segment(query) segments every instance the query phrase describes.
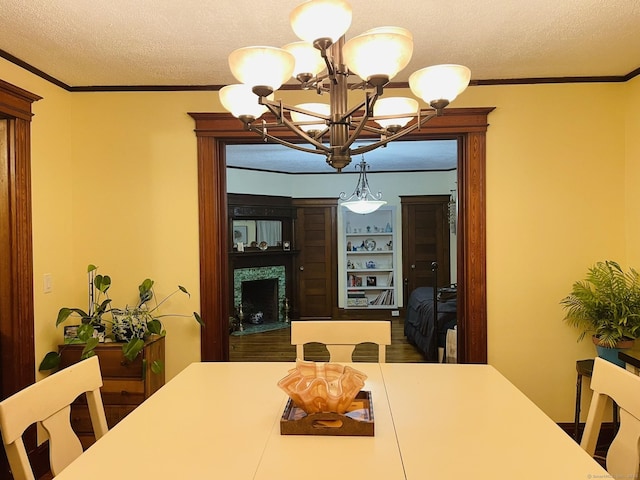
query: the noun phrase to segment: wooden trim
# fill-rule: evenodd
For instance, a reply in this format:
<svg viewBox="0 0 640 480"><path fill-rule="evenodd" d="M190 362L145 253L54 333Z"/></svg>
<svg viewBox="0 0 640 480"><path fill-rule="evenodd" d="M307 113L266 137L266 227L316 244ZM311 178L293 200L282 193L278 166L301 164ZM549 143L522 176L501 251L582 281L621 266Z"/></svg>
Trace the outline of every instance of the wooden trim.
<svg viewBox="0 0 640 480"><path fill-rule="evenodd" d="M23 120L30 121L33 114L31 109L32 103L43 98L4 81L0 80L0 118L19 118Z"/></svg>
<svg viewBox="0 0 640 480"><path fill-rule="evenodd" d="M33 297L33 267L30 138L31 103L41 98L0 80L0 116L6 124L7 145L0 154L0 259L0 345L0 362L2 366L0 380L0 398L4 399L35 381L34 312ZM25 435L26 448L31 453L36 447L35 429ZM7 466L3 449L0 458L0 473L4 472Z"/></svg>
<svg viewBox="0 0 640 480"><path fill-rule="evenodd" d="M494 108L446 108L444 115L433 119L422 128L408 137L412 139L459 138L460 152L458 173L460 205L458 244L458 280L460 304L459 353L461 360L467 363L487 363L486 302L485 175L487 116ZM201 315L207 326L203 330L201 352L203 361L228 361L228 336L226 332L228 321L228 268L224 240L227 234L226 179L224 148L227 142L257 143L261 140L257 135L243 130L240 122L228 113L188 113L195 120L198 151L200 219Z"/></svg>

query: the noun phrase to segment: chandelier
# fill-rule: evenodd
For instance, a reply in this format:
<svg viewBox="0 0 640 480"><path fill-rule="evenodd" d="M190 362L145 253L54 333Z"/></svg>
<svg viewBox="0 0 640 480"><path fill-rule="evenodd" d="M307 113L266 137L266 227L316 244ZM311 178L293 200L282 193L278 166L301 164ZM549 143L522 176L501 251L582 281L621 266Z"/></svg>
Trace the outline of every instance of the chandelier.
<svg viewBox="0 0 640 480"><path fill-rule="evenodd" d="M359 177L354 191L348 198L345 192L341 192L339 198L344 201L340 204L355 213L364 214L371 213L387 203L388 202L382 200L382 193L372 194L368 182L366 174L368 167L363 157L360 163L355 167L359 172Z"/></svg>
<svg viewBox="0 0 640 480"><path fill-rule="evenodd" d="M404 28L387 26L374 28L348 40L344 36L351 23L352 9L348 2L341 0L309 0L296 7L289 16L293 31L302 41L287 44L282 48L263 46L244 47L233 51L228 59L231 72L240 83L221 88L219 94L222 105L243 123L244 129L260 135L264 141L271 141L303 152L324 155L328 164L339 171L350 163L352 156L366 153L397 139L419 128L431 119L442 114L445 107L467 88L470 80L470 69L460 65L439 65L423 68L410 75L409 84L412 93L429 105L431 109L421 110L416 99L405 97L382 98L385 86L409 63L413 50L413 35ZM302 89L312 91L328 101L288 105L274 99L274 92L292 77L298 80ZM310 147L281 138L271 132L289 130ZM356 106L348 108L348 94L349 90L362 92L362 99ZM362 136L374 139L370 143L354 147L354 142ZM274 123L259 119L267 110L276 117ZM349 84L348 78L353 75L360 78Z"/></svg>

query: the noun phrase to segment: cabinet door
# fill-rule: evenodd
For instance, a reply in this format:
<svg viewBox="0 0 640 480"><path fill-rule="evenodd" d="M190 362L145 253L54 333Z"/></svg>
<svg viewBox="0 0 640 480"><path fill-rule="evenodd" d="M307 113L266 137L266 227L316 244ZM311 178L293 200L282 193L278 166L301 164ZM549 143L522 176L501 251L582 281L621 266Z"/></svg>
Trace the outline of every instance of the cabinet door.
<svg viewBox="0 0 640 480"><path fill-rule="evenodd" d="M425 286L434 286L435 280L431 265L434 261L438 263L437 278L438 286L448 286L450 282L450 235L448 217L448 208L449 196L430 196L402 197L403 262L404 290L404 305L406 305L410 294L415 288Z"/></svg>
<svg viewBox="0 0 640 480"><path fill-rule="evenodd" d="M335 231L337 206L335 199L295 199L294 204L297 208L297 218L295 222L295 248L299 251L295 261L295 277L296 301L293 307L294 316L301 319L320 318L331 318L336 307L337 287L336 235Z"/></svg>

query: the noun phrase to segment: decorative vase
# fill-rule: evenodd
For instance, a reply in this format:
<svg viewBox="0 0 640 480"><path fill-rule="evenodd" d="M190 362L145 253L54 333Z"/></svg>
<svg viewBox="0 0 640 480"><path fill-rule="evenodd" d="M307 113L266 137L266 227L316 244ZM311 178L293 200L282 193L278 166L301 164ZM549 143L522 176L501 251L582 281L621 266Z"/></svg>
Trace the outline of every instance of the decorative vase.
<svg viewBox="0 0 640 480"><path fill-rule="evenodd" d="M593 336L592 340L596 347L597 353L599 357L604 359L621 367L625 369L625 362L618 358L618 353L623 350L626 350L633 347L634 343L632 339L620 341L617 343L615 347L607 347L600 344L597 337Z"/></svg>
<svg viewBox="0 0 640 480"><path fill-rule="evenodd" d="M111 313L113 318L112 331L115 341L120 342L128 342L135 338L144 339L147 329L147 323L150 318L148 313L139 309L132 309L126 308L125 310L117 309L113 309Z"/></svg>

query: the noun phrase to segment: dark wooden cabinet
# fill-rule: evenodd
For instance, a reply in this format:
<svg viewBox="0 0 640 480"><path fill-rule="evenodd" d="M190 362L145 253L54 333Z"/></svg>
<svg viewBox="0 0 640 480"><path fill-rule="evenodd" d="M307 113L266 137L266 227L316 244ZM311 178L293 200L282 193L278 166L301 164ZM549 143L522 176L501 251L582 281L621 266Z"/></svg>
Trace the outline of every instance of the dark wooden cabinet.
<svg viewBox="0 0 640 480"><path fill-rule="evenodd" d="M99 359L103 382L101 393L109 428L113 428L118 422L132 411L142 402L164 385L165 381L164 367L160 373L152 373L151 368L154 361L161 361L164 366L165 350L165 338L160 336L152 336L145 344L142 351L133 362L129 362L123 357L122 348L123 343L101 343L96 347L95 352ZM71 420L72 426L80 438L84 448L92 444L95 440L85 399L83 395L72 405ZM58 348L61 355L61 369L79 361L84 345L63 345Z"/></svg>

